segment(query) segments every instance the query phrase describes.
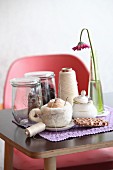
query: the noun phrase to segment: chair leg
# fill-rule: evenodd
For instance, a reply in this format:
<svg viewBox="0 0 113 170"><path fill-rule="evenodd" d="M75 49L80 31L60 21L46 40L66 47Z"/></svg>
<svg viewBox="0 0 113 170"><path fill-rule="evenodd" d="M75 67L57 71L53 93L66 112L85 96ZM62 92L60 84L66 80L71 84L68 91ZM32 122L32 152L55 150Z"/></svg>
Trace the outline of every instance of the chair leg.
<svg viewBox="0 0 113 170"><path fill-rule="evenodd" d="M12 170L13 168L13 148L9 143L5 141L5 152L4 165L4 170Z"/></svg>
<svg viewBox="0 0 113 170"><path fill-rule="evenodd" d="M44 170L56 170L56 157L52 157L48 158L45 158L44 161Z"/></svg>

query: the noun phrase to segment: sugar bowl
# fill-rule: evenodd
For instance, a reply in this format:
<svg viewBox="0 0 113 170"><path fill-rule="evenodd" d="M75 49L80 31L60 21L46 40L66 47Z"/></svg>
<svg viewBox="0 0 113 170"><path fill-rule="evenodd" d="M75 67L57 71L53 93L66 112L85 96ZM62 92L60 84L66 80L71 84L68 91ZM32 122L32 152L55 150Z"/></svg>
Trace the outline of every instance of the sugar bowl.
<svg viewBox="0 0 113 170"><path fill-rule="evenodd" d="M81 95L78 96L73 99L73 118L93 118L97 116L97 110L93 103L93 101L87 98L89 97L86 96L86 92L87 91L83 90L81 91Z"/></svg>

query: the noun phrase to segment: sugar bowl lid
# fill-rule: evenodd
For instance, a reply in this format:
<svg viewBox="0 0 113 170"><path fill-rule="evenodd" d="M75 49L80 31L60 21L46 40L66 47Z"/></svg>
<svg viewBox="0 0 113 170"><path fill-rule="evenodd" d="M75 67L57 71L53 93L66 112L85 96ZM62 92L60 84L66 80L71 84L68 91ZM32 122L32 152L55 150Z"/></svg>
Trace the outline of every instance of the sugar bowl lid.
<svg viewBox="0 0 113 170"><path fill-rule="evenodd" d="M86 103L84 104L88 103L88 97L86 96L86 92L87 91L83 90L81 91L81 95L78 96L73 99L74 103L79 103L83 104Z"/></svg>

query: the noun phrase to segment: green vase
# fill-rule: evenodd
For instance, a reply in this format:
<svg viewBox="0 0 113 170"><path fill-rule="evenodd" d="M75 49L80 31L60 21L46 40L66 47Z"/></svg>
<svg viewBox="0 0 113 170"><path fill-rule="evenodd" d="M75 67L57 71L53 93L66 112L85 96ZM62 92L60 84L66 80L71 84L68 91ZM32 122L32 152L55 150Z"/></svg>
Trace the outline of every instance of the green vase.
<svg viewBox="0 0 113 170"><path fill-rule="evenodd" d="M88 97L90 97L93 101L93 102L97 109L99 115L100 114L104 111L103 97L102 88L101 82L99 77L98 68L97 62L95 59L95 67L96 69L94 69L94 67L93 61L91 56L90 71L89 85L88 90ZM95 72L94 70L95 70L97 71ZM95 78L96 76L96 80Z"/></svg>

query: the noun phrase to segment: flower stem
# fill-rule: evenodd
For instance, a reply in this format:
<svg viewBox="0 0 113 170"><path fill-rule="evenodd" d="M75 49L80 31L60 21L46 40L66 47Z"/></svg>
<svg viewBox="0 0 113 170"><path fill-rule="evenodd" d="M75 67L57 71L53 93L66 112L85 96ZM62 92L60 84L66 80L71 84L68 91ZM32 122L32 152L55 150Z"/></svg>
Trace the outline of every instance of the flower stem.
<svg viewBox="0 0 113 170"><path fill-rule="evenodd" d="M91 56L93 60L94 68L95 80L97 80L97 76L96 67L95 55L94 54L92 45L89 32L88 29L84 28L81 30L80 37L80 42L83 42L81 40L83 31L86 30L87 32L89 42L91 51Z"/></svg>

